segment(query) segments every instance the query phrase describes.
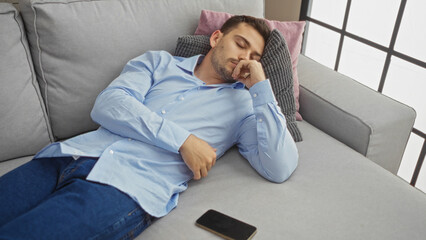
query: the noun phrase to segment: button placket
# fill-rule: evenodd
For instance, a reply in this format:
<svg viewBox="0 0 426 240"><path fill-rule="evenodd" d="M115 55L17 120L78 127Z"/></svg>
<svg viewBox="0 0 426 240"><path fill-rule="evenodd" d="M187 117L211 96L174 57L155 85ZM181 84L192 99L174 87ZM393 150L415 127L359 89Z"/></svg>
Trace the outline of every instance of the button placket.
<svg viewBox="0 0 426 240"><path fill-rule="evenodd" d="M156 111L159 115L163 115L170 114L176 108L176 104L180 104L187 99L192 95L197 94L198 91L204 89L202 88L206 86L201 85L197 85L183 92L179 95L171 102L168 103L164 105Z"/></svg>

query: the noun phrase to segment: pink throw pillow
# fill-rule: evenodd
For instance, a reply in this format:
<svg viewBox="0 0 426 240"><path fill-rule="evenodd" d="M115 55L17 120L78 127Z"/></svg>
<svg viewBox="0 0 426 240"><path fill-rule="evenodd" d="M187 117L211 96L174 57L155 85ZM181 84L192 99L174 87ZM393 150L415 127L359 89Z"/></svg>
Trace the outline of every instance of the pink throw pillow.
<svg viewBox="0 0 426 240"><path fill-rule="evenodd" d="M305 25L305 21L298 21L284 22L268 20L264 19L271 29L278 29L283 35L287 43L289 50L292 62L293 77L294 83L294 92L296 107L296 120L303 120L299 112L299 84L297 71L298 57L300 53L303 36ZM195 32L195 35L210 35L216 30L220 29L223 24L233 15L223 12L219 12L208 10L202 10L198 26Z"/></svg>

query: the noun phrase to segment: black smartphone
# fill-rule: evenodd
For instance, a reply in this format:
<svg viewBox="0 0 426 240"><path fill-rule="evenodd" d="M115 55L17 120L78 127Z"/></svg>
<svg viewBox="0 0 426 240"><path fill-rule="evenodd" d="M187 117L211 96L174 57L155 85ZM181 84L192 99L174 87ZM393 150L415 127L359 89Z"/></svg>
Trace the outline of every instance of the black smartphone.
<svg viewBox="0 0 426 240"><path fill-rule="evenodd" d="M226 239L233 240L247 240L252 238L255 234L257 230L254 226L248 224L226 215L214 210L210 209L205 213L196 221L196 225L204 229L214 233Z"/></svg>

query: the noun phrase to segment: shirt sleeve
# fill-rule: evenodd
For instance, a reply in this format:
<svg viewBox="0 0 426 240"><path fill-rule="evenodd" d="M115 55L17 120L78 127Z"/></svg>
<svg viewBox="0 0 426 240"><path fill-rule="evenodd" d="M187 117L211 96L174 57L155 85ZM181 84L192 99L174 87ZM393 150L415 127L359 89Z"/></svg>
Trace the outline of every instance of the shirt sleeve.
<svg viewBox="0 0 426 240"><path fill-rule="evenodd" d="M96 100L93 108L91 114L92 119L106 129L118 135L148 143L178 154L180 147L191 133L177 125L173 122L163 118L144 105L145 96L151 87L155 82L153 78L153 73L155 69L159 67L161 60L161 52L148 52L128 62L119 76L103 91L99 95Z"/></svg>
<svg viewBox="0 0 426 240"><path fill-rule="evenodd" d="M275 100L274 95L269 80L265 80L256 84L249 89L252 98L254 113L246 118L242 123L237 135L237 145L241 154L248 160L253 168L261 175L267 179L274 182L282 182L288 179L296 168L298 163L298 153L296 145L291 135L286 126L286 121Z"/></svg>

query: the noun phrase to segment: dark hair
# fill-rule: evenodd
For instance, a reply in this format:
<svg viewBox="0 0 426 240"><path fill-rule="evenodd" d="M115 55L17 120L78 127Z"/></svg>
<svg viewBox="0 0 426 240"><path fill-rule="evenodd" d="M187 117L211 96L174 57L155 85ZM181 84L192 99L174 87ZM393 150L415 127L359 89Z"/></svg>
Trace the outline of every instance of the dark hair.
<svg viewBox="0 0 426 240"><path fill-rule="evenodd" d="M235 15L227 20L222 26L220 30L223 34L227 34L228 33L238 26L240 23L244 23L248 24L258 31L260 35L264 38L265 44L271 32L271 31L267 24L266 24L265 20L258 18L253 17L244 15Z"/></svg>

